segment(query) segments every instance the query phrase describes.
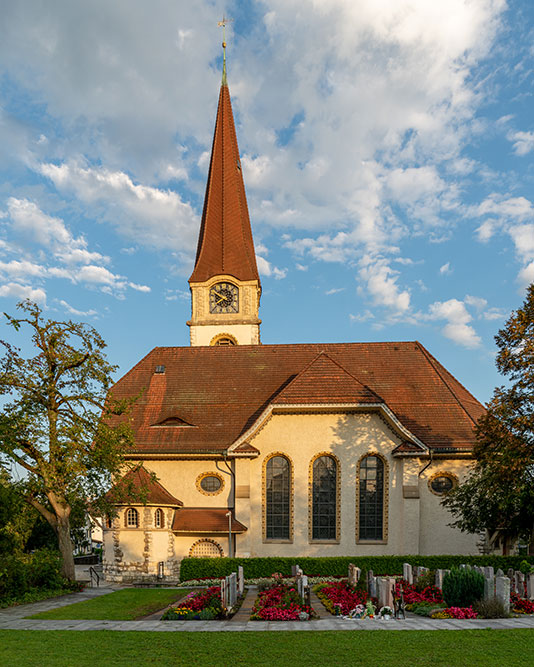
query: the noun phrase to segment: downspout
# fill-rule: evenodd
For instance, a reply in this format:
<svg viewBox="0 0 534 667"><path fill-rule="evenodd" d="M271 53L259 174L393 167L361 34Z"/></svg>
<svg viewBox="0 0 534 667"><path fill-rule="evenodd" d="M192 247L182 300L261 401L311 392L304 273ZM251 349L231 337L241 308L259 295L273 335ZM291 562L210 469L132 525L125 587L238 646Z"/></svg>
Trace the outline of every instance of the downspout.
<svg viewBox="0 0 534 667"><path fill-rule="evenodd" d="M429 449L430 459L428 463L420 470L418 474L418 477L419 479L424 472L433 462L433 450L431 449Z"/></svg>
<svg viewBox="0 0 534 667"><path fill-rule="evenodd" d="M229 464L227 458L228 450L223 450L223 459L228 472L220 469L216 462L216 469L225 474L229 474L231 477L231 492L228 510L229 518L229 557L233 557L235 553L233 536L231 532L231 521L234 516L235 504L235 472Z"/></svg>

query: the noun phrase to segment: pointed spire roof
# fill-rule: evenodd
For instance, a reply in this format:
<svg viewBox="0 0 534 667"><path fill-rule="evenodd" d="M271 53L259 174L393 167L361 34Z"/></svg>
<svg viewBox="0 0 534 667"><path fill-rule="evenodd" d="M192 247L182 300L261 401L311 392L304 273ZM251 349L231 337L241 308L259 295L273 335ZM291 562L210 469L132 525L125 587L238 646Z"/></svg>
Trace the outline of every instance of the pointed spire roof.
<svg viewBox="0 0 534 667"><path fill-rule="evenodd" d="M323 351L291 381L273 401L273 405L302 404L342 404L353 403L370 404L383 403L382 399L374 392L364 385L327 354Z"/></svg>
<svg viewBox="0 0 534 667"><path fill-rule="evenodd" d="M259 280L241 165L229 92L226 80L226 68L224 64L208 178L194 270L189 280L191 282L203 282L216 275L230 275L240 280Z"/></svg>

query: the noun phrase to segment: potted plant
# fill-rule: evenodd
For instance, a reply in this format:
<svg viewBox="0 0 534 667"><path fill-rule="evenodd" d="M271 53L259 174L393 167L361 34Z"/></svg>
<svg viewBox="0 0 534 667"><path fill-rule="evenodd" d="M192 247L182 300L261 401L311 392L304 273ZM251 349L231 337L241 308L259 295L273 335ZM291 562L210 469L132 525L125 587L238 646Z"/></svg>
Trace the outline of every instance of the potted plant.
<svg viewBox="0 0 534 667"><path fill-rule="evenodd" d="M385 620L389 620L393 614L393 610L389 606L385 605L380 609L379 614L381 618Z"/></svg>

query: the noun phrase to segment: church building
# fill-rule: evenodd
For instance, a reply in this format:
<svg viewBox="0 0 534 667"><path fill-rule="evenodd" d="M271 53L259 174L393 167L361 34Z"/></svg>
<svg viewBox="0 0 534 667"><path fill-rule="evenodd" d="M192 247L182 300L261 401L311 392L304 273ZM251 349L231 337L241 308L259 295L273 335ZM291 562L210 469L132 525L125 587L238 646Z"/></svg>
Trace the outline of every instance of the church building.
<svg viewBox="0 0 534 667"><path fill-rule="evenodd" d="M119 482L144 490L144 500L124 500L104 527L104 574L108 580L123 581L162 576L177 579L181 559L188 556L346 556L406 554L476 554L478 538L450 527L451 515L439 504L444 494L466 476L475 442L474 425L485 409L419 342L268 345L261 342L259 313L261 290L228 86L224 67L195 265L189 281L192 303L189 347L156 347L117 382L112 391L116 398L138 396L131 415L135 444L128 457L135 467Z"/></svg>

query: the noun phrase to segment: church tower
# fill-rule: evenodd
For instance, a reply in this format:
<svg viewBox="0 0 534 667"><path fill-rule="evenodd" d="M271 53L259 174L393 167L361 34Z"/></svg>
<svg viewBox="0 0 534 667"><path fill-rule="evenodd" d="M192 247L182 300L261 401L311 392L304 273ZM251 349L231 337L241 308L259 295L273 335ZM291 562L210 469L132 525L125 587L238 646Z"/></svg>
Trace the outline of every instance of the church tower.
<svg viewBox="0 0 534 667"><path fill-rule="evenodd" d="M226 61L224 56L222 81L219 99L208 178L194 269L189 280L192 299L192 317L187 323L190 328L190 342L192 346L260 344L259 304L261 293L261 287L257 266L229 91L226 76ZM224 54L226 45L223 41Z"/></svg>

